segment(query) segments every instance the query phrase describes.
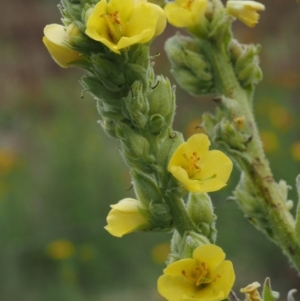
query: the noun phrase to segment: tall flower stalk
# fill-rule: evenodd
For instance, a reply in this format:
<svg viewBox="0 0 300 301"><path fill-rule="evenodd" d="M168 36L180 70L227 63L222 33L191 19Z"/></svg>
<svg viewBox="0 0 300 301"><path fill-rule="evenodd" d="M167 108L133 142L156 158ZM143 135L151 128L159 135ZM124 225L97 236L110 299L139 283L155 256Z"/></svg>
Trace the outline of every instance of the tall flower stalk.
<svg viewBox="0 0 300 301"><path fill-rule="evenodd" d="M216 244L216 218L209 193L225 187L231 173L233 160L241 171L240 183L233 193L235 199L254 225L280 246L300 272L300 216L296 221L289 211L286 182L274 182L268 162L264 155L252 109L252 101L255 87L262 77L258 57L259 47L254 45L242 45L232 38L231 25L236 18L251 27L258 23L258 12L264 9L263 5L254 1L228 1L225 8L219 0L177 0L173 2L137 0L82 0L77 2L62 0L60 8L63 18L63 25L53 24L45 27L43 41L54 61L62 67L78 66L87 71L81 82L85 90L92 94L96 101L100 119L100 124L107 135L119 141L121 154L129 168L136 199L125 198L114 205L108 215L106 230L117 238L135 231L172 232L171 249L167 262L168 266L158 281L159 292L169 301L198 300L220 301L228 298L235 279L235 275L232 263L224 260L225 254ZM196 134L185 141L181 133L172 129L175 112L175 91L167 78L161 75L155 75L149 49L152 40L164 31L167 19L174 26L186 29L192 35L186 36L178 34L168 40L165 48L171 63L173 74L180 85L193 95L214 94L217 107L216 114L206 114L203 118L207 134L225 151L209 150L210 142L206 134ZM275 296L267 279L264 286L264 301L275 301Z"/></svg>

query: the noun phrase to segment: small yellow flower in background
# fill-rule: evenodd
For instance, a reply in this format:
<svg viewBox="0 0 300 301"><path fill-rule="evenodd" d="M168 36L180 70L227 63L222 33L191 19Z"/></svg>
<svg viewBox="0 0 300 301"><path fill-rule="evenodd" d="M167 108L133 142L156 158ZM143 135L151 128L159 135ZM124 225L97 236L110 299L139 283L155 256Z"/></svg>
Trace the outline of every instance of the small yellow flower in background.
<svg viewBox="0 0 300 301"><path fill-rule="evenodd" d="M210 142L207 135L200 133L192 136L184 143L179 146L171 158L168 166L168 170L188 191L195 192L203 192L201 193L216 191L226 186L226 182L227 182L231 173L233 165L231 160L226 155L220 151L216 150L209 151Z"/></svg>
<svg viewBox="0 0 300 301"><path fill-rule="evenodd" d="M162 8L155 4L149 3L145 0L110 0L108 4L106 0L101 0L95 7L88 19L87 24L86 34L91 38L102 43L115 53L120 54L120 50L128 47L134 44L141 43L146 43L153 39L155 36L159 35L164 31L166 24L166 17Z"/></svg>
<svg viewBox="0 0 300 301"><path fill-rule="evenodd" d="M274 126L282 130L289 130L291 126L292 122L292 117L288 110L285 107L278 105L273 104L269 109L267 112L268 112L269 118L273 126Z"/></svg>
<svg viewBox="0 0 300 301"><path fill-rule="evenodd" d="M202 122L202 120L200 119L195 119L193 120L187 124L187 125L184 132L185 134L185 136L189 137L193 135L193 134L200 133L205 133L205 131L204 127L201 126Z"/></svg>
<svg viewBox="0 0 300 301"><path fill-rule="evenodd" d="M254 27L258 22L259 18L259 14L256 12L265 10L265 6L262 4L258 2L254 1L244 1L228 0L226 4L226 9L227 13L235 17L250 27Z"/></svg>
<svg viewBox="0 0 300 301"><path fill-rule="evenodd" d="M80 247L79 251L80 259L83 261L89 261L95 257L95 249L91 246L88 245L84 245Z"/></svg>
<svg viewBox="0 0 300 301"><path fill-rule="evenodd" d="M76 51L69 48L65 43L67 41L68 37L65 27L63 25L55 24L49 24L44 29L44 33L43 42L52 57L57 64L62 67L65 68L69 67L69 64L82 59L81 55Z"/></svg>
<svg viewBox="0 0 300 301"><path fill-rule="evenodd" d="M198 24L204 17L205 12L207 8L207 0L177 0L174 2L170 2L164 7L167 17L169 23L176 27L183 28L191 28Z"/></svg>
<svg viewBox="0 0 300 301"><path fill-rule="evenodd" d="M300 162L300 141L299 141L295 143L294 143L291 148L291 155L294 160Z"/></svg>
<svg viewBox="0 0 300 301"><path fill-rule="evenodd" d="M121 237L126 234L130 233L136 230L147 229L149 223L145 216L141 212L141 210L145 209L143 205L140 201L130 198L126 198L113 205L109 206L113 209L109 213L107 217L107 221L108 225L104 227L110 234L117 237Z"/></svg>
<svg viewBox="0 0 300 301"><path fill-rule="evenodd" d="M8 174L18 165L21 161L17 154L12 150L8 149L0 149L0 176Z"/></svg>
<svg viewBox="0 0 300 301"><path fill-rule="evenodd" d="M246 294L246 301L260 301L262 300L260 295L257 289L258 288L261 286L258 282L253 282L253 283L244 288L243 288L239 291Z"/></svg>
<svg viewBox="0 0 300 301"><path fill-rule="evenodd" d="M225 299L229 294L235 280L235 275L231 261L225 260L225 254L221 248L215 245L209 244L200 246L193 251L193 258L182 259L171 264L164 270L164 274L158 278L158 290L161 295L169 301L219 301Z"/></svg>
<svg viewBox="0 0 300 301"><path fill-rule="evenodd" d="M278 137L271 131L265 130L260 132L260 137L263 143L263 147L265 152L267 153L271 153L276 151L279 147L279 142Z"/></svg>
<svg viewBox="0 0 300 301"><path fill-rule="evenodd" d="M71 242L67 240L58 240L53 242L52 242L47 246L46 251L47 255L52 259L56 260L60 260L67 259L73 256L75 252L75 248L72 242Z"/></svg>
<svg viewBox="0 0 300 301"><path fill-rule="evenodd" d="M154 262L159 264L164 263L167 259L168 256L170 252L170 243L168 242L163 243L159 244L154 247L153 248L151 252L151 257Z"/></svg>

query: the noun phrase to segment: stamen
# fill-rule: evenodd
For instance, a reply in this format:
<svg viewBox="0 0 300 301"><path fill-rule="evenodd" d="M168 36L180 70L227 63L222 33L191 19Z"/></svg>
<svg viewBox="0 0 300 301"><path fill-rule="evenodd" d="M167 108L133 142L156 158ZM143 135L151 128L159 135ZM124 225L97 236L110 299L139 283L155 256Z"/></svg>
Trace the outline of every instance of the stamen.
<svg viewBox="0 0 300 301"><path fill-rule="evenodd" d="M195 0L189 0L185 2L182 6L182 7L186 9L191 10L191 7L194 1Z"/></svg>
<svg viewBox="0 0 300 301"><path fill-rule="evenodd" d="M122 36L123 32L123 27L124 27L118 11L115 11L115 12L108 14L102 14L100 17L104 18L106 21L107 25L109 29L109 34L113 42L116 43L119 41Z"/></svg>
<svg viewBox="0 0 300 301"><path fill-rule="evenodd" d="M187 274L185 270L182 270L182 275L188 279L190 281L194 283L196 282L196 279L195 278L188 275Z"/></svg>

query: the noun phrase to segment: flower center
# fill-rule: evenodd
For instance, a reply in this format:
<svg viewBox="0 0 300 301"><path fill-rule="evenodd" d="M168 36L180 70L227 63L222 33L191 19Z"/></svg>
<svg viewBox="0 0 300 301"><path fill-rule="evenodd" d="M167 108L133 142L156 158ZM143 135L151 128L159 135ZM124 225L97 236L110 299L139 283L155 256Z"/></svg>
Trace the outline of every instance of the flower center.
<svg viewBox="0 0 300 301"><path fill-rule="evenodd" d="M185 270L182 270L182 275L197 286L201 288L214 281L216 281L216 279L222 277L218 274L212 278L210 275L210 273L204 262L201 262L200 265L197 266L191 274L192 275L188 275Z"/></svg>
<svg viewBox="0 0 300 301"><path fill-rule="evenodd" d="M191 10L192 5L194 1L195 0L187 0L189 1L185 1L182 5L183 8L189 10Z"/></svg>
<svg viewBox="0 0 300 301"><path fill-rule="evenodd" d="M187 168L186 170L189 176L189 178L191 178L197 174L197 173L201 172L201 169L199 165L200 158L196 152L194 152L193 151L192 156L188 157L187 154L183 154L183 155L187 162Z"/></svg>
<svg viewBox="0 0 300 301"><path fill-rule="evenodd" d="M114 11L116 12L101 15L100 17L104 18L107 24L109 30L109 35L111 39L114 43L117 43L121 38L123 34L124 30L124 24L120 17L120 16L118 11Z"/></svg>

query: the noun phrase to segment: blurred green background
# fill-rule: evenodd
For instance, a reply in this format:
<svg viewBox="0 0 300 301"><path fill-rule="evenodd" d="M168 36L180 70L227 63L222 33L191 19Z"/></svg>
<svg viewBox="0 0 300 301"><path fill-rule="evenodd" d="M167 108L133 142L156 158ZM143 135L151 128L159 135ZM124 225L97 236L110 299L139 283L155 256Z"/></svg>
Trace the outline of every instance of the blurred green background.
<svg viewBox="0 0 300 301"><path fill-rule="evenodd" d="M120 239L112 237L103 229L110 204L118 202L122 198L131 196L129 173L119 154L117 142L105 136L97 122L98 118L94 100L87 94L81 99L81 88L78 81L83 73L77 69L61 69L51 59L41 41L44 25L51 23L61 23L56 1L44 0L14 0L1 3L0 62L0 301L53 301L118 301L155 301L162 300L156 291L156 279L161 274L168 249L170 234L150 233L135 233ZM236 22L234 28L236 35L242 42L257 42L263 45L261 56L264 80L259 86L255 99L255 110L267 154L270 158L276 179L286 179L292 187L300 168L300 105L299 101L300 85L299 35L300 21L300 5L296 1L266 0L267 11L262 13L260 24L254 30ZM234 202L226 200L238 180L238 173L236 169L227 188L211 195L218 215L218 244L223 247L229 259L233 261L237 276L235 288L240 298L239 289L254 281L261 282L270 275L274 289L281 292L281 300L285 300L289 289L300 288L300 280L278 248L250 225ZM186 138L197 131L196 127L201 121L201 114L215 107L209 98L195 99L177 88L178 109L174 128L184 132ZM174 29L169 28L153 43L152 54L161 53L155 61L156 72L170 75L168 62L163 51L163 41L174 33ZM297 197L294 186L290 193L290 198L296 201Z"/></svg>

